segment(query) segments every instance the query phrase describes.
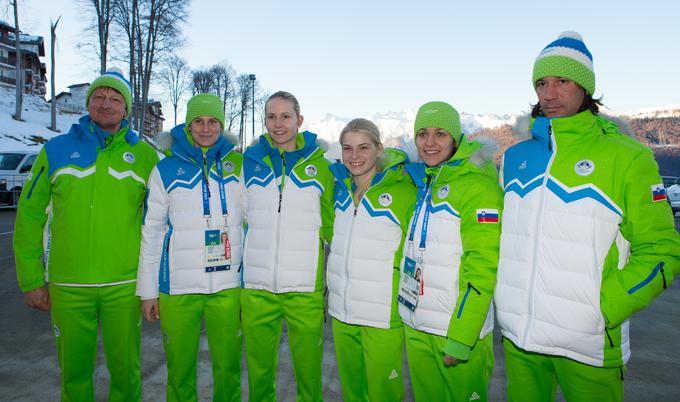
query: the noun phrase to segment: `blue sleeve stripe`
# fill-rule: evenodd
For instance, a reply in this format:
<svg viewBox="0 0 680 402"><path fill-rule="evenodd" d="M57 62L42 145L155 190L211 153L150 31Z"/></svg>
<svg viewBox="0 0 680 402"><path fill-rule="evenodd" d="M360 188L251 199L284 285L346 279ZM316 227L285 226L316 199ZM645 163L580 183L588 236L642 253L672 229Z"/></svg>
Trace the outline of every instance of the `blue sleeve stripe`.
<svg viewBox="0 0 680 402"><path fill-rule="evenodd" d="M632 294L636 292L651 282L657 275L661 269L665 264L663 261L658 264L655 267L649 275L641 282L627 291L628 294Z"/></svg>
<svg viewBox="0 0 680 402"><path fill-rule="evenodd" d="M460 306L458 310L456 318L459 319L461 316L468 296L470 292L471 288L469 285L468 287L462 301Z"/></svg>
<svg viewBox="0 0 680 402"><path fill-rule="evenodd" d="M31 198L32 193L37 183L45 169L45 168L46 167L42 166L39 172L36 176L32 183L29 191L27 195L27 200Z"/></svg>

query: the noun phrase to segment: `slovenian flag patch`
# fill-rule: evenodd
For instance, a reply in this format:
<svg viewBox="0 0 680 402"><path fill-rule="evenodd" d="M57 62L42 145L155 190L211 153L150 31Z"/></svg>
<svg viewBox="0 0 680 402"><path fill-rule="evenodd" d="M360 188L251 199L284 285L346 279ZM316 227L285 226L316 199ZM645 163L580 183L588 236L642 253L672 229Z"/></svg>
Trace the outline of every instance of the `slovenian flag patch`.
<svg viewBox="0 0 680 402"><path fill-rule="evenodd" d="M497 209L477 209L477 223L499 223L499 214Z"/></svg>
<svg viewBox="0 0 680 402"><path fill-rule="evenodd" d="M652 196L652 201L654 202L667 200L666 190L663 184L657 184L651 186Z"/></svg>

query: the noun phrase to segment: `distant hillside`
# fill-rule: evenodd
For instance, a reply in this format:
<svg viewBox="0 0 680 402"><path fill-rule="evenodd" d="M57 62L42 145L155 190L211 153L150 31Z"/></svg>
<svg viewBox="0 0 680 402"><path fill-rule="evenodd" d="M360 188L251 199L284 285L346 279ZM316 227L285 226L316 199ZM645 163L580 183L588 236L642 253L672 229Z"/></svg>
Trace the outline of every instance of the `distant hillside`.
<svg viewBox="0 0 680 402"><path fill-rule="evenodd" d="M663 117L657 118L653 117L631 118L623 116L617 116L626 123L635 134L637 139L642 143L652 148L656 157L661 175L667 175L680 176L680 117ZM484 128L471 135L471 138L483 136L495 139L499 145L499 151L496 156L496 162L500 163L500 156L505 149L519 141L517 136L510 125L504 125L498 128Z"/></svg>
<svg viewBox="0 0 680 402"><path fill-rule="evenodd" d="M655 148L654 151L657 162L659 165L659 174L664 175L676 176L680 177L680 147L665 147L663 148Z"/></svg>

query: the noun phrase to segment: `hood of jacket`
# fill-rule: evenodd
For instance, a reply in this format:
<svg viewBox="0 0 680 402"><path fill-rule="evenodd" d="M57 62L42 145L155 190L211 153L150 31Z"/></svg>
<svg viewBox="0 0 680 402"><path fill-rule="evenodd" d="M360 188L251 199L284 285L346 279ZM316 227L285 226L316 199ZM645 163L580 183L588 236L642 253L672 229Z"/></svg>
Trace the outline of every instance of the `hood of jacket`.
<svg viewBox="0 0 680 402"><path fill-rule="evenodd" d="M379 163L382 165L382 170L375 174L371 182L371 187L389 177L394 177L396 181L398 177L403 175L400 171L400 167L402 167L409 162L407 153L399 149L393 148L385 148ZM338 182L344 187L348 189L352 189L352 182L351 175L349 171L342 162L335 162L329 167Z"/></svg>
<svg viewBox="0 0 680 402"><path fill-rule="evenodd" d="M188 136L190 136L186 128L184 122L173 128L170 133L172 138L171 145L171 152L173 156L177 156L184 159L192 161L202 167L203 151L200 146L196 146L189 142ZM205 152L207 166L211 166L216 159L220 159L228 154L234 147L223 135L219 135L215 143Z"/></svg>
<svg viewBox="0 0 680 402"><path fill-rule="evenodd" d="M116 136L124 132L125 141L131 145L135 145L139 141L139 137L133 130L129 128L129 124L127 119L122 120L120 129L115 133L108 133L101 129L96 123L92 121L90 115L85 115L79 119L78 123L73 125L69 133L76 136L80 139L87 141L94 141L98 144L100 149L104 149L106 146L106 141L109 136Z"/></svg>
<svg viewBox="0 0 680 402"><path fill-rule="evenodd" d="M635 132L631 125L623 118L609 114L603 113L597 115L593 115L595 119L602 129L604 133L609 134L618 133L626 135L637 140ZM533 137L532 132L532 128L537 118L533 118L528 112L518 117L514 125L511 126L511 131L514 137L521 141L528 139ZM584 114L592 114L591 112L586 111L564 118L553 118L539 117L539 119L547 119L548 121L556 119L569 119Z"/></svg>
<svg viewBox="0 0 680 402"><path fill-rule="evenodd" d="M478 141L472 141L468 139L466 135L463 135L460 145L454 154L446 161L437 166L429 167L422 162L406 164L406 169L417 187L426 187L426 176L436 177L438 175L446 180L451 180L460 175L472 172L484 174L489 176L497 180L497 171L493 159L495 142L486 140ZM445 178L441 176L451 176Z"/></svg>
<svg viewBox="0 0 680 402"><path fill-rule="evenodd" d="M267 134L261 135L256 143L247 148L244 153L244 157L251 160L260 165L272 168L277 178L282 174L282 157L286 159L286 174L290 173L295 164L302 159L307 159L316 154L314 157L318 156L323 157L324 151L317 142L317 135L308 131L304 131L296 134L296 143L299 147L293 151L284 151L272 145L271 140Z"/></svg>

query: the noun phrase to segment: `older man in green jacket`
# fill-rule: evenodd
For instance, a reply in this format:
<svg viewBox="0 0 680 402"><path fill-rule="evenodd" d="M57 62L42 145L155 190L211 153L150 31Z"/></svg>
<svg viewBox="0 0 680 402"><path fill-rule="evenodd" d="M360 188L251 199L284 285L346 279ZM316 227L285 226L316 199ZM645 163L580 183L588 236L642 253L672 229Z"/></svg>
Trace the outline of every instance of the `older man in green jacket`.
<svg viewBox="0 0 680 402"><path fill-rule="evenodd" d="M130 113L131 97L130 85L119 69L109 69L91 84L86 101L88 113L64 135L53 138L41 150L20 198L15 228L14 245L18 281L28 306L44 311L51 310L54 335L56 339L61 373L62 401L94 401L93 373L96 355L98 325L101 324L110 380L109 401L141 401L140 349L141 331L139 300L134 294L139 252L141 219L148 175L158 159L156 153L129 128L126 116Z"/></svg>

